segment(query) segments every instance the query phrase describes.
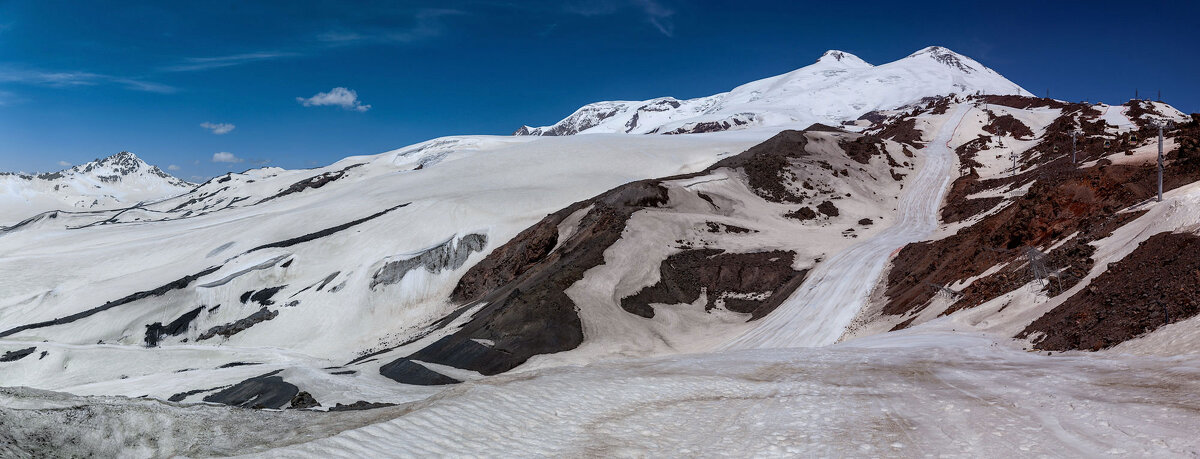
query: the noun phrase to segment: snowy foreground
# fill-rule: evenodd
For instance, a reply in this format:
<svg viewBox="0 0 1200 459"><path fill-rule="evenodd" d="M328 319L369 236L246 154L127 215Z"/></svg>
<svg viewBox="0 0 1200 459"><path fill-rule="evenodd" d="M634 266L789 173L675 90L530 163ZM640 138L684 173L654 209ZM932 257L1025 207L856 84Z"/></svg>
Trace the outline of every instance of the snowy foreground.
<svg viewBox="0 0 1200 459"><path fill-rule="evenodd" d="M1116 456L1194 457L1200 450L1194 427L1200 424L1200 362L1193 358L1147 358L1089 354L1044 356L975 335L913 331L877 336L821 348L756 350L603 363L506 374L456 386L422 402L368 411L332 413L258 412L222 407L185 407L161 402L6 390L1 392L0 447L12 442L31 455L93 453L99 456L218 455L245 453L275 457L363 457L437 455L583 456L960 456L1011 457L1064 456L1083 457ZM22 451L0 450L0 456L22 456Z"/></svg>

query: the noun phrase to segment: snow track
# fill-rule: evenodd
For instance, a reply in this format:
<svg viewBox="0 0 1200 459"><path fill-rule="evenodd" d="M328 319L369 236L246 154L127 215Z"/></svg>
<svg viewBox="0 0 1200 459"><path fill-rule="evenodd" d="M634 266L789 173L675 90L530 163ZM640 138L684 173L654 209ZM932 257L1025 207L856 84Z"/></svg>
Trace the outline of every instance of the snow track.
<svg viewBox="0 0 1200 459"><path fill-rule="evenodd" d="M832 344L840 337L867 300L891 253L907 244L927 238L937 227L938 211L952 180L951 174L954 158L948 143L958 125L971 107L964 104L959 106L939 130L933 141L924 149L925 165L900 199L897 222L877 235L838 253L816 267L796 293L753 328L724 346L724 350L741 349L820 346Z"/></svg>
<svg viewBox="0 0 1200 459"><path fill-rule="evenodd" d="M805 349L767 349L613 362L510 374L467 383L409 407L395 419L260 454L269 457L519 456L524 457L795 457L914 457L933 455L944 457L1167 457L1195 455L1200 442L1193 433L1199 406L1192 394L1200 383L1198 362L1156 358L1128 360L1091 356L1044 357L984 338L960 334L900 333L876 336L834 346Z"/></svg>

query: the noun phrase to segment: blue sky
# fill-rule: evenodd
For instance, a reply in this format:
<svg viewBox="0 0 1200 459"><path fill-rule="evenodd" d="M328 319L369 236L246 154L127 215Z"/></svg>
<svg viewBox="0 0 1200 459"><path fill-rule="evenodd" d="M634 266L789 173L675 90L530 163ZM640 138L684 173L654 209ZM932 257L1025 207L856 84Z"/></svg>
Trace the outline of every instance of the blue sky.
<svg viewBox="0 0 1200 459"><path fill-rule="evenodd" d="M508 134L523 124L551 124L583 104L600 100L704 96L809 64L827 49L845 49L876 65L897 59L928 45L942 45L976 59L1033 92L1063 99L1124 103L1138 88L1144 96L1161 89L1164 100L1187 112L1200 111L1199 7L1193 2L851 2L792 2L659 0L367 2L307 1L261 2L0 1L0 170L46 171L127 150L183 178L195 180L264 165L298 168L327 164L349 155L378 153L438 136L457 134Z"/></svg>

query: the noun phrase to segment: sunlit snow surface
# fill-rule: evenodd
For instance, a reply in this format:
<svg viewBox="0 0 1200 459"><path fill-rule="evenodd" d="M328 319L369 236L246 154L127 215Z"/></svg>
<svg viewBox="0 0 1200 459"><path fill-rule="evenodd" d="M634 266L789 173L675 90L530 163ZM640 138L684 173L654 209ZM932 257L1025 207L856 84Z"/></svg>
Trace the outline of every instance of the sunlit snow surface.
<svg viewBox="0 0 1200 459"><path fill-rule="evenodd" d="M24 393L14 401L11 392L0 393L0 449L0 455L37 457L65 451L48 445L62 445L99 454L200 456L236 452L275 457L512 456L523 457L696 456L803 456L1100 457L1194 457L1200 450L1195 428L1200 423L1200 364L1194 359L1032 354L990 339L958 333L901 332L821 348L768 349L613 362L509 374L461 384L420 403L357 413L265 413L219 407L179 407L159 402Z"/></svg>

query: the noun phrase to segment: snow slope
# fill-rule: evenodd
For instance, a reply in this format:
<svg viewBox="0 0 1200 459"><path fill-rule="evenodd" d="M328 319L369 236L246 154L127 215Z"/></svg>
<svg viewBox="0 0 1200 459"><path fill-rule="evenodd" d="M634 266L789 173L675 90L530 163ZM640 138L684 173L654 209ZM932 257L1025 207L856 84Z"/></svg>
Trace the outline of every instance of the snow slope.
<svg viewBox="0 0 1200 459"><path fill-rule="evenodd" d="M923 150L925 158L924 166L901 197L899 218L891 227L865 241L838 253L819 266L801 288L778 309L757 326L723 347L727 349L774 348L829 345L835 342L866 303L873 283L864 281L879 278L890 254L908 243L921 240L929 236L937 226L939 208L950 184L953 159L948 143L971 106L961 103L941 124L929 145Z"/></svg>
<svg viewBox="0 0 1200 459"><path fill-rule="evenodd" d="M160 200L184 193L192 189L195 185L176 178L151 165L147 164L132 153L122 152L117 154L57 172L34 175L26 174L0 173L0 229L5 225L10 226L42 212L57 210L68 211L85 211L104 210L132 206L141 202Z"/></svg>
<svg viewBox="0 0 1200 459"><path fill-rule="evenodd" d="M673 134L738 129L749 126L810 125L814 123L837 125L871 111L892 109L920 101L925 98L955 94L1003 94L1030 95L1027 91L974 60L945 48L935 46L922 49L900 60L874 67L848 52L829 50L813 64L788 73L745 84L728 92L706 97L684 100L667 97L641 101L618 101L589 104L554 125L534 128L526 126L517 131L517 135L569 135L585 133Z"/></svg>
<svg viewBox="0 0 1200 459"><path fill-rule="evenodd" d="M300 411L266 412L208 406L188 406L115 397L79 397L17 389L0 390L0 424L13 427L0 430L0 456L29 457L78 453L159 457L246 454L253 457L373 457L464 456L581 457L607 456L902 457L1191 457L1200 452L1200 440L1193 434L1200 410L1195 394L1200 388L1200 363L1195 359L1096 355L1052 356L1026 353L1008 343L966 333L907 333L884 335L822 348L753 350L640 359L504 375L459 385L417 403L361 412L313 413Z"/></svg>

